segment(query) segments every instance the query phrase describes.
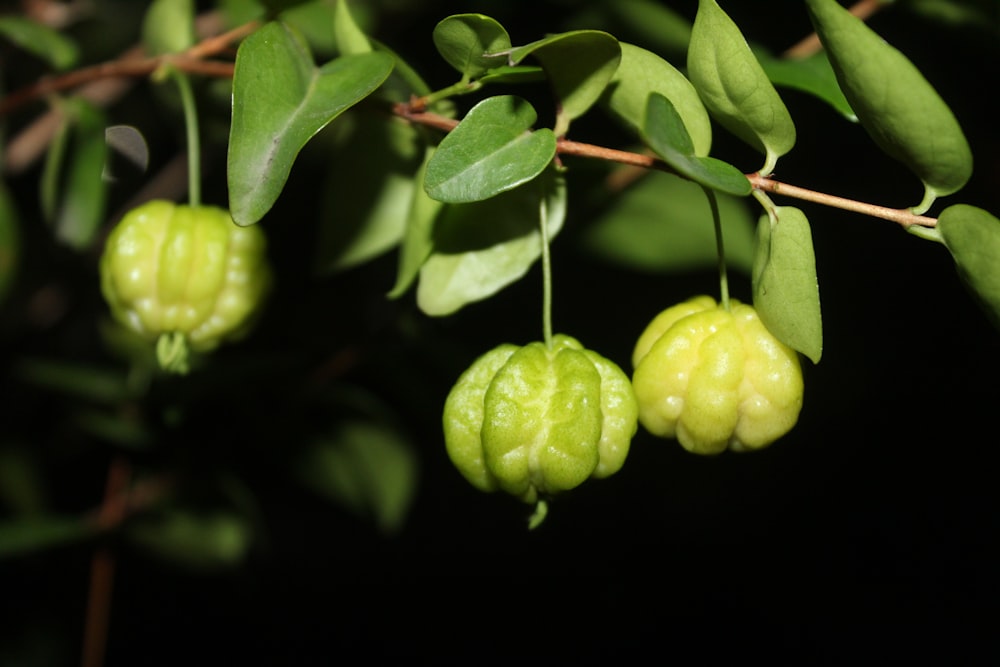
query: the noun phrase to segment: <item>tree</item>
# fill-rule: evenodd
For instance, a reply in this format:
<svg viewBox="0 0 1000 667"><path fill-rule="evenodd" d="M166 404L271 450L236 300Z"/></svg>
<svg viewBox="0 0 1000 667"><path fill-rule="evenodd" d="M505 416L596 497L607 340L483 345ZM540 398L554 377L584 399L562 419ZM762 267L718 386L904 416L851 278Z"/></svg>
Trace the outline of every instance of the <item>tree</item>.
<svg viewBox="0 0 1000 667"><path fill-rule="evenodd" d="M202 637L228 659L296 662L366 646L368 632L411 642L379 649L389 656L477 656L481 626L461 617L446 647L422 634L425 596L463 607L509 603L525 570L542 610L578 599L585 610L659 597L658 617L609 621L616 631L654 637L666 619L693 618L695 632L676 637L677 654L698 647L706 618L750 616L736 634L755 647L767 619L789 623L796 653L834 659L861 649L865 634L824 614L893 615L906 608L941 624L989 605L993 490L989 473L991 380L996 376L1000 238L991 111L981 92L995 77L996 2L860 2L847 11L836 2L750 3L616 1L458 4L156 0L148 3L31 3L0 18L4 52L4 187L0 201L0 286L4 344L4 428L0 435L0 553L9 567L6 657L18 662L173 663ZM713 410L700 432L691 418L671 417L661 439L649 427L663 369L651 373L654 398L637 390L639 423L606 401L612 383L617 406L631 399L635 343L657 313L705 293L713 317L731 318L738 302L752 305L769 336L802 366L791 420L743 454L748 437ZM162 277L172 257L152 251L164 237L183 248L224 248L228 268L215 283L199 276L207 254ZM946 626L947 644L919 643L920 653L981 655L972 631ZM249 281L239 312L203 309L192 289L215 296ZM268 270L235 249L266 233ZM458 400L448 399L463 371L489 362ZM184 639L151 656L155 626ZM613 447L602 440L611 414L626 423ZM209 242L208 206L229 215ZM732 390L740 417L749 411L745 380ZM729 341L700 348L701 361L735 349ZM345 605L314 616L317 592ZM501 414L517 414L512 430L495 435ZM336 650L323 646L329 626L338 627ZM695 390L682 382L681 397L700 408ZM572 656L591 657L593 647L561 647ZM641 573L640 585L601 577ZM168 283L188 307L171 310ZM127 237L140 211L150 223ZM494 650L518 656L517 642ZM199 333L208 320L228 325Z"/></svg>

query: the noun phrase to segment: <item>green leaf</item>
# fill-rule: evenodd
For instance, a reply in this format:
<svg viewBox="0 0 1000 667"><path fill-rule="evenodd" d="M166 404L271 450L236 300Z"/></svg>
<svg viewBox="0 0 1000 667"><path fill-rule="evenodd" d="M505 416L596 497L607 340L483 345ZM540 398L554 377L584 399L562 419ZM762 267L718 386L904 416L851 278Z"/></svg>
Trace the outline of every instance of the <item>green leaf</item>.
<svg viewBox="0 0 1000 667"><path fill-rule="evenodd" d="M510 49L511 43L507 31L495 20L485 15L470 13L456 15L445 18L435 26L432 36L435 46L445 61L459 72L465 80L477 78L491 69L506 65L506 58L486 55Z"/></svg>
<svg viewBox="0 0 1000 667"><path fill-rule="evenodd" d="M549 236L553 239L562 226L566 210L564 181L551 169L531 186L507 192L489 201L445 206L435 224L433 253L421 267L416 301L423 312L432 316L448 315L471 303L485 299L521 278L541 255L540 208L544 196L546 205Z"/></svg>
<svg viewBox="0 0 1000 667"><path fill-rule="evenodd" d="M714 0L699 0L687 61L688 75L713 118L735 135L751 146L765 154L765 162L759 173L769 175L773 170L778 158L791 150L795 143L796 135L794 124L784 104L751 50L740 30Z"/></svg>
<svg viewBox="0 0 1000 667"><path fill-rule="evenodd" d="M656 171L647 173L639 182L613 198L611 206L585 230L582 241L586 249L607 260L634 269L656 273L679 273L700 270L712 270L719 264L711 209L702 186L671 174ZM728 265L750 275L754 244L753 219L744 199L721 194L717 196L725 242L726 258Z"/></svg>
<svg viewBox="0 0 1000 667"><path fill-rule="evenodd" d="M129 385L128 379L123 372L91 364L65 361L54 361L39 359L23 359L14 368L15 375L22 381L49 391L54 391L66 394L75 398L111 405L115 405L135 396Z"/></svg>
<svg viewBox="0 0 1000 667"><path fill-rule="evenodd" d="M69 517L45 515L6 520L0 523L0 558L6 558L26 555L42 550L66 545L78 542L95 534L96 530L93 525L75 517Z"/></svg>
<svg viewBox="0 0 1000 667"><path fill-rule="evenodd" d="M537 83L545 80L544 70L538 66L503 66L491 70L477 80L482 84L514 84Z"/></svg>
<svg viewBox="0 0 1000 667"><path fill-rule="evenodd" d="M376 52L339 57L320 68L315 67L307 46L301 36L284 24L272 22L259 29L242 42L237 54L233 84L233 103L227 167L230 209L234 220L243 226L258 222L273 205L282 191L296 157L307 141L340 114L370 94L387 78L393 67L394 58L386 53Z"/></svg>
<svg viewBox="0 0 1000 667"><path fill-rule="evenodd" d="M8 15L0 17L0 34L22 49L47 62L56 69L65 70L74 66L79 61L79 50L75 42L54 29L21 16Z"/></svg>
<svg viewBox="0 0 1000 667"><path fill-rule="evenodd" d="M444 204L430 197L423 188L415 187L412 191L399 257L396 282L387 297L394 299L398 298L408 291L418 276L421 268L433 251L434 245L433 239L434 223ZM417 183L422 182L426 169L426 165L433 153L433 148L427 148L425 160L416 176Z"/></svg>
<svg viewBox="0 0 1000 667"><path fill-rule="evenodd" d="M43 214L53 225L56 237L59 241L77 250L83 250L90 246L100 225L104 220L106 200L106 187L102 177L107 159L107 146L105 138L105 118L102 112L82 99L74 98L63 102L63 123L50 146L43 172L40 194Z"/></svg>
<svg viewBox="0 0 1000 667"><path fill-rule="evenodd" d="M850 122L857 122L857 117L839 86L834 72L825 52L820 51L803 58L794 58L775 57L762 47L754 46L753 51L771 82L777 86L798 90L811 95L826 103Z"/></svg>
<svg viewBox="0 0 1000 667"><path fill-rule="evenodd" d="M709 154L712 140L711 120L695 88L683 74L668 62L650 51L628 43L621 43L621 62L604 95L603 101L610 111L634 130L640 132L645 123L647 104L650 94L657 93L668 99L680 116L694 146L694 155L705 156Z"/></svg>
<svg viewBox="0 0 1000 667"><path fill-rule="evenodd" d="M593 30L577 30L550 36L527 45L513 49L509 55L509 64L514 65L519 64L530 55L540 61L551 83L558 102L554 132L556 136L564 136L567 132L571 121L583 115L600 98L618 67L621 57L621 50L617 39L605 32Z"/></svg>
<svg viewBox="0 0 1000 667"><path fill-rule="evenodd" d="M944 209L938 218L938 228L946 246L955 261L958 273L984 309L994 326L1000 329L1000 219L981 208L963 204L957 204Z"/></svg>
<svg viewBox="0 0 1000 667"><path fill-rule="evenodd" d="M0 306L4 302L15 281L20 263L21 248L20 217L8 190L5 184L0 181Z"/></svg>
<svg viewBox="0 0 1000 667"><path fill-rule="evenodd" d="M752 278L753 302L761 320L771 333L785 344L807 356L815 363L819 363L822 353L822 325L819 293L811 231L808 220L802 211L793 207L775 207L772 216L765 214L759 220Z"/></svg>
<svg viewBox="0 0 1000 667"><path fill-rule="evenodd" d="M142 39L146 52L151 55L157 55L181 52L192 46L195 42L194 17L194 0L153 0L145 14L142 27Z"/></svg>
<svg viewBox="0 0 1000 667"><path fill-rule="evenodd" d="M336 42L341 55L354 55L372 52L372 44L355 20L348 6L347 0L336 0L334 19L334 33Z"/></svg>
<svg viewBox="0 0 1000 667"><path fill-rule="evenodd" d="M692 26L689 20L673 9L663 4L661 0L620 0L606 3L606 9L623 29L621 33L642 37L642 42L662 53L683 57L690 41Z"/></svg>
<svg viewBox="0 0 1000 667"><path fill-rule="evenodd" d="M485 99L473 107L455 129L444 138L427 166L424 187L430 196L443 202L462 203L484 200L533 180L550 164L556 153L556 138L552 131L545 128L535 131L530 130L537 117L534 108L523 99L513 96L498 96Z"/></svg>
<svg viewBox="0 0 1000 667"><path fill-rule="evenodd" d="M325 178L323 217L318 233L316 262L319 272L337 271L358 265L382 254L398 244L404 233L408 209L415 189L419 189L415 177L423 156L422 136L415 126L400 122L388 122L383 118L367 114L352 114L341 122L353 125L344 142L329 153L328 159L330 166Z"/></svg>
<svg viewBox="0 0 1000 667"><path fill-rule="evenodd" d="M973 160L970 148L958 122L949 108L920 72L905 55L887 43L861 20L832 0L807 0L807 7L814 26L827 52L841 88L862 125L881 150L906 165L925 185L924 199L912 210L917 213L924 213L938 197L949 195L961 189L971 177Z"/></svg>
<svg viewBox="0 0 1000 667"><path fill-rule="evenodd" d="M750 195L752 188L746 176L732 165L711 157L700 157L694 154L695 148L680 116L670 101L657 92L649 96L642 134L648 146L682 177L687 178L703 186L725 193L738 196Z"/></svg>
<svg viewBox="0 0 1000 667"><path fill-rule="evenodd" d="M362 421L353 421L344 424L328 439L319 442L307 449L297 463L295 470L299 479L314 492L342 505L362 518L371 519L384 534L393 534L401 528L415 499L419 476L418 460L410 442L395 430L381 424Z"/></svg>
<svg viewBox="0 0 1000 667"><path fill-rule="evenodd" d="M130 541L153 554L174 564L200 571L212 572L231 567L243 561L249 550L253 540L252 526L247 518L229 510L196 511L184 508L169 508L143 517L128 525L126 533Z"/></svg>

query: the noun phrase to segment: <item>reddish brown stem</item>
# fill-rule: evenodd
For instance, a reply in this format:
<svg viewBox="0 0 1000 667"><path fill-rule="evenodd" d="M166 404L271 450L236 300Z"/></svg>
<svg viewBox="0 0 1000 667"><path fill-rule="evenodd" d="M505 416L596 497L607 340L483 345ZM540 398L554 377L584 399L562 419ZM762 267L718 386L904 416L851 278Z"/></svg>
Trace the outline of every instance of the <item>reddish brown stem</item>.
<svg viewBox="0 0 1000 667"><path fill-rule="evenodd" d="M85 621L81 663L83 667L101 667L104 661L108 635L115 566L115 554L109 546L99 546L93 556ZM98 522L101 528L106 530L120 523L128 506L127 490L130 483L131 468L123 459L116 459L110 464L103 503L98 514Z"/></svg>

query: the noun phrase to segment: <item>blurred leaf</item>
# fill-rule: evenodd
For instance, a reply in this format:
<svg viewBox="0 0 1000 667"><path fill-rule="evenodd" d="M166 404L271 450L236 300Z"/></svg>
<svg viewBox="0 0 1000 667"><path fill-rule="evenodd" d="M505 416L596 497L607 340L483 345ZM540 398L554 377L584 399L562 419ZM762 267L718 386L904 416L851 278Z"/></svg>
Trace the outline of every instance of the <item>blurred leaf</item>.
<svg viewBox="0 0 1000 667"><path fill-rule="evenodd" d="M658 93L652 93L648 99L646 115L642 130L642 136L649 147L680 175L708 188L731 195L744 196L749 195L752 189L747 177L732 165L712 157L700 157L694 154L694 146L681 118L669 100Z"/></svg>
<svg viewBox="0 0 1000 667"><path fill-rule="evenodd" d="M320 68L315 67L307 46L301 36L288 26L272 22L259 29L243 41L237 53L233 85L233 106L227 170L231 213L237 224L248 225L259 221L273 205L282 191L298 153L309 139L341 113L374 91L387 78L395 62L390 55L378 52L339 57Z"/></svg>
<svg viewBox="0 0 1000 667"><path fill-rule="evenodd" d="M350 117L352 125L349 135L329 156L330 167L326 176L324 219L319 227L317 267L320 272L336 271L355 266L384 253L399 243L403 236L409 208L416 189L420 189L415 178L423 155L421 133L412 125L365 114Z"/></svg>
<svg viewBox="0 0 1000 667"><path fill-rule="evenodd" d="M143 172L148 168L149 160L149 151L147 142L141 132L134 127L126 125L116 125L105 128L105 140L109 148L116 154L125 158L131 166ZM109 160L104 169L103 180L108 181L113 181L115 176L111 172Z"/></svg>
<svg viewBox="0 0 1000 667"><path fill-rule="evenodd" d="M562 227L566 212L566 193L564 180L551 169L530 185L507 192L489 201L444 206L435 224L433 233L434 249L420 270L416 301L424 313L433 316L449 315L468 304L489 297L522 277L541 255L540 214L544 198L549 238L554 238Z"/></svg>
<svg viewBox="0 0 1000 667"><path fill-rule="evenodd" d="M341 55L354 55L367 53L372 51L372 45L368 38L355 20L348 6L347 0L336 0L333 25L336 44Z"/></svg>
<svg viewBox="0 0 1000 667"><path fill-rule="evenodd" d="M47 515L49 516L35 516L19 519L8 519L0 522L0 559L25 555L46 549L68 545L88 538L96 532L94 526L78 518Z"/></svg>
<svg viewBox="0 0 1000 667"><path fill-rule="evenodd" d="M773 218L766 214L761 216L757 229L757 240L752 277L753 303L762 322L773 335L787 345L808 357L815 363L819 363L823 346L821 308L811 229L805 214L798 207L775 207Z"/></svg>
<svg viewBox="0 0 1000 667"><path fill-rule="evenodd" d="M640 38L642 42L658 52L684 57L690 41L692 26L688 19L658 0L612 0L605 3L606 8L621 27L620 31Z"/></svg>
<svg viewBox="0 0 1000 667"><path fill-rule="evenodd" d="M773 170L778 158L792 149L796 139L795 126L784 104L749 47L739 28L719 6L715 0L699 0L698 8L687 58L688 75L713 118L735 135L754 148L765 154L765 162L759 172L768 176Z"/></svg>
<svg viewBox="0 0 1000 667"><path fill-rule="evenodd" d="M753 51L771 82L777 86L795 89L810 94L826 103L850 122L857 122L857 117L839 86L836 77L825 52L820 51L805 58L777 58L761 47L754 46Z"/></svg>
<svg viewBox="0 0 1000 667"><path fill-rule="evenodd" d="M532 106L523 99L513 96L498 96L485 99L474 106L456 128L445 136L427 165L424 188L432 198L448 203L463 203L484 200L533 180L551 163L556 151L556 136L548 129L530 130L537 117Z"/></svg>
<svg viewBox="0 0 1000 667"><path fill-rule="evenodd" d="M194 0L153 0L146 11L142 27L142 42L148 55L159 55L184 51L195 44L194 15Z"/></svg>
<svg viewBox="0 0 1000 667"><path fill-rule="evenodd" d="M46 504L43 476L34 451L29 452L25 446L18 446L5 443L0 446L0 501L5 508L17 515L37 515L45 508Z"/></svg>
<svg viewBox="0 0 1000 667"><path fill-rule="evenodd" d="M23 359L15 368L16 375L23 381L48 390L61 392L79 399L108 404L116 404L133 396L123 371L93 365L74 362L52 361L37 359Z"/></svg>
<svg viewBox="0 0 1000 667"><path fill-rule="evenodd" d="M73 416L73 423L83 432L96 437L105 442L130 450L143 449L152 444L153 438L140 418L123 414L106 412L93 409L82 409L76 411Z"/></svg>
<svg viewBox="0 0 1000 667"><path fill-rule="evenodd" d="M807 0L806 5L817 33L826 50L842 90L862 125L880 149L905 165L924 183L925 197L913 210L918 213L926 211L936 198L954 193L963 187L972 174L973 158L965 136L954 115L923 75L905 55L887 43L864 22L833 0Z"/></svg>
<svg viewBox="0 0 1000 667"><path fill-rule="evenodd" d="M506 64L506 58L494 56L485 57L489 54L510 49L511 43L507 31L496 20L481 14L460 14L445 18L435 26L432 36L435 46L445 61L459 72L465 80L478 77L489 70Z"/></svg>
<svg viewBox="0 0 1000 667"><path fill-rule="evenodd" d="M329 2L322 2L311 2L295 6L281 12L276 19L281 22L291 26L303 36L314 52L333 55L340 51L335 32L335 16L337 9L335 5Z"/></svg>
<svg viewBox="0 0 1000 667"><path fill-rule="evenodd" d="M530 55L539 60L552 85L557 101L557 116L554 129L555 136L561 137L567 133L571 121L583 115L600 98L619 65L621 52L617 39L605 32L593 30L578 30L550 36L524 46L513 49L509 57L509 64L518 65Z"/></svg>
<svg viewBox="0 0 1000 667"><path fill-rule="evenodd" d="M245 559L253 540L252 529L247 519L233 512L224 510L200 511L178 508L170 508L138 518L128 525L126 531L127 536L133 543L156 556L177 565L201 571L211 572L236 566Z"/></svg>
<svg viewBox="0 0 1000 667"><path fill-rule="evenodd" d="M380 423L354 421L342 424L330 438L317 443L307 449L296 467L296 474L304 484L315 492L346 507L363 518L372 519L382 533L390 534L400 530L416 495L418 479L418 461L411 444L396 431Z"/></svg>
<svg viewBox="0 0 1000 667"><path fill-rule="evenodd" d="M57 70L65 70L74 66L79 61L79 51L75 42L59 32L40 23L21 16L8 15L0 17L0 34L24 50L45 61Z"/></svg>
<svg viewBox="0 0 1000 667"><path fill-rule="evenodd" d="M103 113L91 104L78 97L62 102L63 122L52 142L45 163L40 190L43 215L52 223L58 240L76 250L83 250L90 246L100 225L104 219L107 192L103 178L108 153L105 138L105 118Z"/></svg>
<svg viewBox="0 0 1000 667"><path fill-rule="evenodd" d="M444 204L432 198L420 187L413 187L406 219L405 230L400 251L396 282L389 294L389 298L398 298L408 291L419 274L421 268L434 249L433 238L434 223ZM423 181L426 165L433 153L433 147L426 150L426 157L416 177L418 183Z"/></svg>
<svg viewBox="0 0 1000 667"><path fill-rule="evenodd" d="M938 219L938 228L946 246L954 259L959 274L984 309L994 326L1000 329L1000 219L981 208L963 204L957 204L944 209Z"/></svg>
<svg viewBox="0 0 1000 667"><path fill-rule="evenodd" d="M0 181L0 305L2 305L14 283L18 272L21 251L19 214L5 184Z"/></svg>
<svg viewBox="0 0 1000 667"><path fill-rule="evenodd" d="M691 181L663 172L651 172L612 200L612 205L584 231L582 239L585 248L599 257L633 269L659 273L666 272L675 273L714 268L718 263L712 212L702 187ZM728 265L750 274L753 252L753 219L744 199L718 194L717 198L720 212Z"/></svg>
<svg viewBox="0 0 1000 667"><path fill-rule="evenodd" d="M656 54L631 44L621 43L621 62L605 94L604 100L609 109L636 132L640 132L645 123L647 105L650 94L657 93L668 99L682 119L684 126L694 145L694 155L705 156L709 154L712 140L711 120L694 86L679 70Z"/></svg>

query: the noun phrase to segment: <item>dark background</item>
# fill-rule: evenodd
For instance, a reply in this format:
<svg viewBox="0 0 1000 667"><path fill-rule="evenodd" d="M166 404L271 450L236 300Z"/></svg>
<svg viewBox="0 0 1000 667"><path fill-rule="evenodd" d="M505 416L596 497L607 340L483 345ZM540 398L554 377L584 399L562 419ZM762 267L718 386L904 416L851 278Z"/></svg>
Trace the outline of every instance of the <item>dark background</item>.
<svg viewBox="0 0 1000 667"><path fill-rule="evenodd" d="M825 349L820 365L806 364L806 397L800 421L790 434L760 453L702 458L639 431L624 471L555 499L541 528L526 531L529 508L506 496L479 494L460 478L446 458L440 436L440 407L454 379L479 353L501 342L528 342L540 329L540 271L487 301L436 321L420 315L411 298L389 303L382 298L394 278L395 256L385 257L334 279L316 282L298 260L312 242L293 221L307 216L315 183L307 170L296 170L276 215L289 221L269 228L283 286L255 336L240 349L219 352L221 367L234 373L250 354L284 350L266 379L202 387L190 419L172 441L138 457L140 465L175 465L193 455L200 470L229 470L249 481L263 515L265 543L232 572L193 573L124 546L118 556L107 665L229 664L322 665L339 663L546 664L649 661L694 664L735 660L795 664L996 664L997 556L996 418L999 338L960 281L944 247L915 238L888 222L803 204L812 222L823 306ZM323 417L320 405L298 406L288 395L340 349L356 360L344 378L393 404L419 450L421 477L418 498L402 531L389 537L273 473L286 445ZM574 163L569 161L570 218L554 249L556 326L626 367L635 337L658 310L694 294L718 290L713 273L672 276L642 274L604 263L575 244L589 212L574 208ZM972 144L977 169L968 187L948 200L1000 211L995 102L998 24L947 28L899 5L872 20L873 26L911 57L950 104ZM77 663L91 547L63 549L1 564L0 619L9 665ZM795 92L782 92L798 130L798 144L778 165L781 180L857 199L904 208L920 199L920 184L820 103ZM78 281L89 265L46 242L45 229L30 230L26 290L56 285L70 304L62 321L47 327L24 324L26 297L4 307L10 368L19 357L43 354L101 359L89 327L102 306L92 286ZM587 2L385 3L374 31L440 87L453 76L434 54L429 32L450 13L477 11L498 18L518 44L561 29ZM83 510L99 503L110 453L106 447L76 448L63 399L4 382L4 410L20 438L31 437L45 453L51 491L62 508ZM749 38L779 52L806 34L809 25L800 2L730 2L723 5ZM718 130L712 153L750 172L760 160ZM612 144L620 138L603 118L574 124L574 140ZM749 298L748 276L730 276L734 296ZM18 196L31 200L29 175L16 185ZM669 4L693 18L695 1Z"/></svg>

